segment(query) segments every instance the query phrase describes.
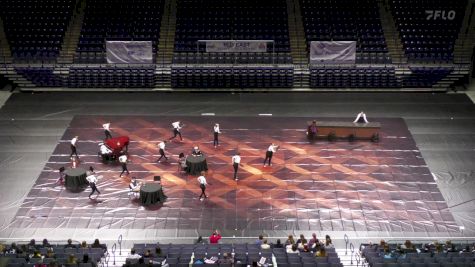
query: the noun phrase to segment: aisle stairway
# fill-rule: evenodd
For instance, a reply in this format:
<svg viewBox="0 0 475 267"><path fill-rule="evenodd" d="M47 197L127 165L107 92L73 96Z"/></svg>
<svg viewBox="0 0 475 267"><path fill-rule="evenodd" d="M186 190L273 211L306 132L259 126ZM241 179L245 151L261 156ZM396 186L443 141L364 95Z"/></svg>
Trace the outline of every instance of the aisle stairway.
<svg viewBox="0 0 475 267"><path fill-rule="evenodd" d="M306 39L303 25L303 21L300 8L299 0L286 0L287 5L288 21L289 34L291 53L292 58L295 65L305 65L308 63Z"/></svg>
<svg viewBox="0 0 475 267"><path fill-rule="evenodd" d="M72 64L74 60L74 57L76 53L76 49L78 45L82 26L84 19L85 14L86 0L78 0L75 10L68 27L64 37L63 42L59 56L56 63L67 64Z"/></svg>
<svg viewBox="0 0 475 267"><path fill-rule="evenodd" d="M176 0L165 0L164 7L164 12L162 16L160 31L160 38L158 47L156 60L157 66L156 72L157 78L155 88L162 88L171 89L171 67L174 49L175 36L176 26L176 13L177 5Z"/></svg>
<svg viewBox="0 0 475 267"><path fill-rule="evenodd" d="M160 38L158 47L157 64L171 64L172 62L174 46L176 25L176 13L177 5L176 0L165 0L164 7L164 12L162 16L160 31Z"/></svg>
<svg viewBox="0 0 475 267"><path fill-rule="evenodd" d="M475 0L470 0L467 7L462 26L457 39L455 43L454 50L454 63L463 64L471 64L471 57L473 52L473 48L475 44Z"/></svg>
<svg viewBox="0 0 475 267"><path fill-rule="evenodd" d="M391 13L388 2L387 0L378 1L379 11L380 12L381 24L389 53L391 57L393 63L398 64L403 64L407 63L407 57L405 56L404 49L400 37L399 32L395 26L395 22Z"/></svg>
<svg viewBox="0 0 475 267"><path fill-rule="evenodd" d="M4 31L4 26L3 21L0 17L0 63L12 63L11 50Z"/></svg>

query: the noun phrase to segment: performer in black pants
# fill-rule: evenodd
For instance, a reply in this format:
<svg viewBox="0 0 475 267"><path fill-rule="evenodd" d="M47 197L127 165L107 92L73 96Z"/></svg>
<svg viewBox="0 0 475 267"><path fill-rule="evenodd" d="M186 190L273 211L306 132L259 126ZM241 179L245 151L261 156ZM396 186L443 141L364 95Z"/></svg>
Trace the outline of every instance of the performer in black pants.
<svg viewBox="0 0 475 267"><path fill-rule="evenodd" d="M182 136L180 131L183 126L184 125L180 122L182 121L175 121L177 122L173 122L172 124L174 136L172 136L169 140L173 139L177 136L179 136L181 141L183 140Z"/></svg>
<svg viewBox="0 0 475 267"><path fill-rule="evenodd" d="M266 152L266 156L264 162L264 168L266 165L267 159L269 163L267 164L270 166L272 166L271 161L273 154L274 153L276 152L279 146L273 143L269 146L269 147Z"/></svg>
<svg viewBox="0 0 475 267"><path fill-rule="evenodd" d="M200 185L201 191L201 195L199 196L199 200L202 201L202 197L206 198L208 197L205 192L206 191L206 187L207 183L205 176L204 177L205 173L206 172L202 171L201 174L197 179Z"/></svg>
<svg viewBox="0 0 475 267"><path fill-rule="evenodd" d="M236 156L235 154L232 158L232 160L234 171L234 179L237 180L238 180L237 177L237 173L239 165L243 166L240 163L241 159L239 151L238 153L237 151Z"/></svg>
<svg viewBox="0 0 475 267"><path fill-rule="evenodd" d="M119 177L121 177L124 172L127 172L127 176L128 175L130 174L127 168L127 160L128 160L126 155L123 155L119 157L119 162L121 163L122 167L122 171Z"/></svg>
<svg viewBox="0 0 475 267"><path fill-rule="evenodd" d="M216 123L213 130L214 130L214 137L213 144L215 148L218 146L219 146L219 142L218 137L221 132L220 131L219 125L220 124Z"/></svg>
<svg viewBox="0 0 475 267"><path fill-rule="evenodd" d="M92 190L89 196L90 200L91 198L95 191L96 192L99 194L97 195L101 194L99 190L97 189L96 184L98 180L96 176L94 175L90 175L86 177L86 179L89 183L90 186Z"/></svg>
<svg viewBox="0 0 475 267"><path fill-rule="evenodd" d="M159 146L159 150L160 156L158 160L157 161L157 162L161 162L160 161L164 156L165 160L169 160L168 159L165 154L165 145L166 141L161 141L158 146Z"/></svg>
<svg viewBox="0 0 475 267"><path fill-rule="evenodd" d="M71 152L70 157L71 159L74 154L79 160L78 152L77 154L76 144L78 140L78 136L75 136L71 141Z"/></svg>
<svg viewBox="0 0 475 267"><path fill-rule="evenodd" d="M104 125L103 123L103 127L105 132L106 139L112 138L112 136L110 130L110 123L105 123Z"/></svg>

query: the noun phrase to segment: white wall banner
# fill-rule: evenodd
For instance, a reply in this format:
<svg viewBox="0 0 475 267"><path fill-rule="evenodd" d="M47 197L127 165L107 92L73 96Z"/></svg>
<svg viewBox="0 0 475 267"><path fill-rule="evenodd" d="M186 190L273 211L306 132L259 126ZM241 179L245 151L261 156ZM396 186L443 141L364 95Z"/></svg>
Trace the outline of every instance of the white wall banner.
<svg viewBox="0 0 475 267"><path fill-rule="evenodd" d="M144 63L149 64L153 63L153 58L152 41L106 41L107 60L109 64L136 64Z"/></svg>
<svg viewBox="0 0 475 267"><path fill-rule="evenodd" d="M267 41L253 40L203 40L206 44L206 52L256 52L263 53L267 52Z"/></svg>
<svg viewBox="0 0 475 267"><path fill-rule="evenodd" d="M356 56L356 41L312 41L310 45L310 63L338 64L355 64Z"/></svg>

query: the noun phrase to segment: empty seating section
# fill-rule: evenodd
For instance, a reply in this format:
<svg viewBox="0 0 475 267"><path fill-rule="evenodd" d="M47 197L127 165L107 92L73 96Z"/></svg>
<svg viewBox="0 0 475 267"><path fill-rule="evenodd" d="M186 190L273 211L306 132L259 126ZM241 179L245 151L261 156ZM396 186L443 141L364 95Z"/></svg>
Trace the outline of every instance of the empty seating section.
<svg viewBox="0 0 475 267"><path fill-rule="evenodd" d="M53 68L29 67L25 67L21 68L16 66L15 70L21 75L25 78L30 81L37 86L42 87L61 87L65 85L61 76L57 75L53 73Z"/></svg>
<svg viewBox="0 0 475 267"><path fill-rule="evenodd" d="M86 87L97 88L151 88L155 86L155 77L154 72L155 68L153 66L147 67L124 67L73 67L70 69L68 86L72 88L82 88Z"/></svg>
<svg viewBox="0 0 475 267"><path fill-rule="evenodd" d="M53 61L59 54L63 38L75 6L75 0L2 0L0 6L0 14L3 20L5 32L11 48L13 57L19 60L27 60L40 59Z"/></svg>
<svg viewBox="0 0 475 267"><path fill-rule="evenodd" d="M173 56L173 63L176 64L292 64L292 58L289 53L275 53L275 56L271 53L208 53L204 52L200 53L194 53L190 52L188 53L175 53Z"/></svg>
<svg viewBox="0 0 475 267"><path fill-rule="evenodd" d="M424 251L421 246L423 244L419 244L417 247L422 252L416 252L416 250L411 251L411 252L403 250L399 252L385 253L382 247L377 245L365 246L361 252L369 266L378 267L455 267L471 267L475 266L475 254L472 252L461 252L457 251L453 252L443 251L438 252L434 250L428 251ZM392 251L396 251L397 249L395 245L391 244L389 249Z"/></svg>
<svg viewBox="0 0 475 267"><path fill-rule="evenodd" d="M384 64L391 63L381 25L380 17L376 0L300 0L304 27L307 42L320 40L325 41L335 40L333 41L357 41L357 63L371 63Z"/></svg>
<svg viewBox="0 0 475 267"><path fill-rule="evenodd" d="M274 40L274 46L269 43L267 50L270 54L274 48L277 53L290 52L290 47L287 20L287 9L285 0L264 0L260 1L246 0L202 0L198 1L192 0L177 0L177 14L175 44L174 52L190 52L205 51L205 46L203 45L197 48L197 40Z"/></svg>
<svg viewBox="0 0 475 267"><path fill-rule="evenodd" d="M156 52L156 48L159 41L159 37L161 21L161 17L163 13L163 0L87 0L86 11L76 55L75 63L102 63L106 61L105 52L105 40L146 41L152 41L154 54Z"/></svg>
<svg viewBox="0 0 475 267"><path fill-rule="evenodd" d="M274 256L276 260L277 266L308 267L338 267L343 266L337 254L334 249L327 249L327 257L315 257L314 252L302 252L299 254L286 253L285 248L261 249L257 244L244 244L158 244L161 252L159 256L156 253L157 244L134 244L134 249L136 253L142 255L149 249L153 256L152 261L159 262L166 258L167 262L172 266L189 266L188 264L197 260L207 258L216 257L220 259L224 257L224 253L227 253L229 256L234 255L234 266L250 266L254 262L258 262L262 257L266 258L266 263L271 264ZM214 266L232 266L228 264L214 264Z"/></svg>
<svg viewBox="0 0 475 267"><path fill-rule="evenodd" d="M289 88L293 86L293 79L294 75L293 68L287 67L277 67L273 68L259 67L229 67L225 68L213 67L195 67L191 68L174 66L172 69L172 87L177 88Z"/></svg>
<svg viewBox="0 0 475 267"><path fill-rule="evenodd" d="M332 67L324 66L318 67L314 66L310 68L310 87L315 88L390 88L401 87L401 83L396 79L394 67Z"/></svg>
<svg viewBox="0 0 475 267"><path fill-rule="evenodd" d="M395 23L399 31L407 57L411 60L424 61L451 61L453 57L454 44L459 32L465 13L465 9L467 5L467 0L461 0L454 1L438 0L431 1L423 0L391 0L390 4Z"/></svg>
<svg viewBox="0 0 475 267"><path fill-rule="evenodd" d="M447 76L452 70L451 68L433 67L410 67L411 73L412 74L404 76L403 81L403 86L407 88L416 88L431 87L439 81Z"/></svg>

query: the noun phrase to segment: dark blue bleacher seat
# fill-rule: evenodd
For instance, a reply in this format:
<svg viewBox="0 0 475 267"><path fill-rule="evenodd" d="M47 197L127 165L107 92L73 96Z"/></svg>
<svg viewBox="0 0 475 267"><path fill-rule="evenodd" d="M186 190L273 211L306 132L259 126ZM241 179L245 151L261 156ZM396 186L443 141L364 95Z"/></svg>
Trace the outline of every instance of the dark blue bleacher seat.
<svg viewBox="0 0 475 267"><path fill-rule="evenodd" d="M391 10L401 37L406 54L409 60L424 61L451 61L453 57L454 43L457 38L464 17L467 4L466 0L451 1L439 0L430 1L418 0L391 0L390 3ZM440 13L437 17L434 11L444 11L444 17ZM454 11L454 18L447 13ZM433 12L431 17L430 12Z"/></svg>
<svg viewBox="0 0 475 267"><path fill-rule="evenodd" d="M164 1L160 0L155 1L149 0L137 0L133 1L123 0L88 0L86 10L85 16L75 59L76 63L106 63L105 48L105 40L144 41L152 41L153 52L156 53L156 49L159 41L159 37Z"/></svg>
<svg viewBox="0 0 475 267"><path fill-rule="evenodd" d="M53 61L59 54L64 35L75 6L76 1L72 0L2 0L0 6L0 15L3 19L5 32L10 45L13 57L17 60L46 60Z"/></svg>
<svg viewBox="0 0 475 267"><path fill-rule="evenodd" d="M345 41L357 41L357 63L372 64L384 64L391 63L387 48L386 42L381 25L380 17L376 0L342 0L338 1L324 0L300 0L305 33L308 44L312 41L328 41L332 40L336 41L340 40Z"/></svg>

